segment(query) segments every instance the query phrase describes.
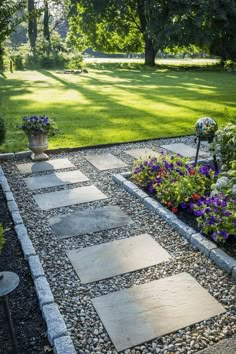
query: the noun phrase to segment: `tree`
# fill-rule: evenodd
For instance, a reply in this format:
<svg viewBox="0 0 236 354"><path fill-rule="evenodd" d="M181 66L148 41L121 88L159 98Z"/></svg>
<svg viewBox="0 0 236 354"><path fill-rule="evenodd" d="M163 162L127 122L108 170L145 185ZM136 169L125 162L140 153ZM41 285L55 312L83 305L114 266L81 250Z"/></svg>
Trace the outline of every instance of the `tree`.
<svg viewBox="0 0 236 354"><path fill-rule="evenodd" d="M215 55L220 56L223 61L230 59L234 61L236 60L236 0L215 0L211 2L211 3L208 21L209 31L211 34L211 38L209 46L210 52Z"/></svg>
<svg viewBox="0 0 236 354"><path fill-rule="evenodd" d="M148 65L154 65L155 58L158 48L154 46L154 43L147 30L147 23L148 19L145 13L145 7L149 1L145 0L119 0L115 1L111 0L103 0L99 1L93 0L85 0L77 1L77 16L71 17L70 23L70 27L72 31L72 37L77 46L92 46L97 50L101 50L109 52L117 51L131 53L145 50L145 63ZM73 10L75 6L74 4L76 0L73 0Z"/></svg>
<svg viewBox="0 0 236 354"><path fill-rule="evenodd" d="M1 0L0 7L0 67L4 66L3 65L3 43L8 36L13 32L16 27L21 21L22 19L17 12L25 5L23 1L7 0Z"/></svg>
<svg viewBox="0 0 236 354"><path fill-rule="evenodd" d="M30 43L31 50L34 52L35 52L36 43L38 31L37 30L37 12L34 0L28 0L28 35Z"/></svg>

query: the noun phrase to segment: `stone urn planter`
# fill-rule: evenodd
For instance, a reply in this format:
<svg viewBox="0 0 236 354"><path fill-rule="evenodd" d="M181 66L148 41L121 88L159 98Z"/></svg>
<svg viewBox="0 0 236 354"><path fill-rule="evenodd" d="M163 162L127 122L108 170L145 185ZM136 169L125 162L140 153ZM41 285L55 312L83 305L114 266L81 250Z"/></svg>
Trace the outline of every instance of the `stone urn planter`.
<svg viewBox="0 0 236 354"><path fill-rule="evenodd" d="M28 144L29 149L33 152L31 156L31 159L34 161L41 161L48 160L49 158L47 154L45 154L45 152L48 148L48 134L46 133L36 133L32 134L27 134L29 143Z"/></svg>
<svg viewBox="0 0 236 354"><path fill-rule="evenodd" d="M28 145L29 149L33 152L31 156L33 161L42 161L50 159L45 152L48 148L48 137L52 137L58 132L58 128L56 122L52 119L44 115L43 116L31 115L33 116L23 117L22 120L22 125L18 126L18 128L22 129L28 138Z"/></svg>

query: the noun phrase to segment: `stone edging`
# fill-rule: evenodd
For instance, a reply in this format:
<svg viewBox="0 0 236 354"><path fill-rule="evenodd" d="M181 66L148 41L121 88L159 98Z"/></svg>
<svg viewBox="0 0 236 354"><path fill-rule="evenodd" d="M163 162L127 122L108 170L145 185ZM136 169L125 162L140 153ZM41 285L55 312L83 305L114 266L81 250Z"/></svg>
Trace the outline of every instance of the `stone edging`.
<svg viewBox="0 0 236 354"><path fill-rule="evenodd" d="M186 137L190 137L194 135L194 133L192 134L173 136L169 137L157 138L150 139L150 138L134 141L120 142L104 144L100 144L87 146L78 147L70 148L63 148L51 149L47 150L47 153L56 154L63 152L70 152L83 151L91 149L100 148L107 148L117 146L121 146L127 144L135 143L139 143L163 139L174 139ZM12 153L0 153L0 160L11 160L13 159L18 160L30 157L32 153L31 151L18 151L20 152Z"/></svg>
<svg viewBox="0 0 236 354"><path fill-rule="evenodd" d="M17 205L1 166L0 167L0 183L7 202L8 208L15 226L15 231L19 242L20 242L24 257L28 262L29 267L34 284L40 307L42 314L47 326L47 331L48 339L53 348L53 354L76 354L76 352L71 338L68 334L66 325L57 305L54 301L54 298L47 280L39 258L28 235L27 230L22 219Z"/></svg>
<svg viewBox="0 0 236 354"><path fill-rule="evenodd" d="M113 181L121 186L132 195L136 197L143 202L146 207L161 217L175 230L182 236L184 237L196 248L217 264L219 268L220 268L230 275L231 275L233 280L236 282L236 260L235 260L220 249L218 248L216 244L207 239L199 233L195 233L197 231L190 227L180 220L172 212L165 208L158 202L151 197L132 182L126 179L131 176L131 172L126 172L119 174L114 174L112 177Z"/></svg>

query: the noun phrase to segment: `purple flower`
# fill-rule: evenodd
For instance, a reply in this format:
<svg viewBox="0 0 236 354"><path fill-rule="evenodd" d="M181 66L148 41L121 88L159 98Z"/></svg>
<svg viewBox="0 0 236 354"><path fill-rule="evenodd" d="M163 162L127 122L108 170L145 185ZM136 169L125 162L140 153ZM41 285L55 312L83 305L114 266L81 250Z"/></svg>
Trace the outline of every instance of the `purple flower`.
<svg viewBox="0 0 236 354"><path fill-rule="evenodd" d="M155 190L154 189L152 183L149 183L148 188L149 193L154 193Z"/></svg>
<svg viewBox="0 0 236 354"><path fill-rule="evenodd" d="M229 235L226 231L222 230L219 232L220 237L221 236L226 240L227 239Z"/></svg>
<svg viewBox="0 0 236 354"><path fill-rule="evenodd" d="M195 216L198 217L203 216L204 212L201 210L195 210L194 213Z"/></svg>
<svg viewBox="0 0 236 354"><path fill-rule="evenodd" d="M187 208L187 204L183 202L183 203L180 204L180 205L182 209L186 209Z"/></svg>
<svg viewBox="0 0 236 354"><path fill-rule="evenodd" d="M158 177L156 177L155 181L157 184L161 184L163 181L163 179Z"/></svg>

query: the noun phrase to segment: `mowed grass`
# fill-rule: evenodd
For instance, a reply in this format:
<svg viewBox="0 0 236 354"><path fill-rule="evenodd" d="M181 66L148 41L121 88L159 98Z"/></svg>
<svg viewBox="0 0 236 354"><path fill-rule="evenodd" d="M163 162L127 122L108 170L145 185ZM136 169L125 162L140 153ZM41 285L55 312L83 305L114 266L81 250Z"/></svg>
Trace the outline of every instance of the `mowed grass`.
<svg viewBox="0 0 236 354"><path fill-rule="evenodd" d="M232 73L212 71L182 71L140 69L133 70L105 67L103 69L91 68L85 73L78 75L65 74L47 70L35 71L20 71L6 74L6 78L0 78L0 105L7 121L8 129L6 143L0 147L1 152L26 150L27 140L23 132L15 127L20 124L21 116L33 114L45 114L56 119L61 133L50 139L49 148L78 147L109 143L132 141L144 139L176 136L194 133L194 123L201 116L212 116L221 125L229 120L224 114L225 108L229 109L231 113L236 113L236 76Z"/></svg>

